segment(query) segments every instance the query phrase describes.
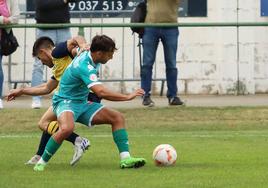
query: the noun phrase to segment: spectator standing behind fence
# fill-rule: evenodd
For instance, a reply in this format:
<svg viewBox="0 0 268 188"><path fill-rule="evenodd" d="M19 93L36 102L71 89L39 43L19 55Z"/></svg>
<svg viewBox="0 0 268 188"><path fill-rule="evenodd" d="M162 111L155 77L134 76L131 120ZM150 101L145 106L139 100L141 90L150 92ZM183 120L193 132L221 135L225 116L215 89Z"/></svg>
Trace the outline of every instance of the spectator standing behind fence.
<svg viewBox="0 0 268 188"><path fill-rule="evenodd" d="M36 13L35 18L37 23L51 24L62 23L70 23L70 15L68 2L75 2L78 0L36 0L35 3L36 9ZM56 45L61 42L63 42L71 38L71 35L70 28L37 28L36 33L36 38L39 38L43 36L46 36L52 39L55 45ZM36 58L35 57L35 61L33 65L32 78L32 84L31 82L32 87L35 86L39 85L43 83L43 72L44 68L43 64L38 61L41 61ZM38 109L42 106L41 101L41 97L39 96L34 96L32 102L32 108Z"/></svg>
<svg viewBox="0 0 268 188"><path fill-rule="evenodd" d="M20 14L19 11L18 0L0 0L0 24L11 24L18 23L19 15ZM2 54L1 52L0 54L0 109L2 109L3 108L2 97L4 77L2 66ZM1 35L2 29L0 29L0 37ZM1 51L1 49L0 48L0 53Z"/></svg>
<svg viewBox="0 0 268 188"><path fill-rule="evenodd" d="M151 93L152 71L155 60L159 39L163 43L164 55L166 69L167 88L168 87L167 93L168 101L170 105L182 105L183 103L177 95L177 78L178 72L176 66L176 55L178 42L178 38L179 34L178 27L145 27L144 33L142 38L143 50L143 63L141 73L141 86L145 93L143 97L143 106L154 106L154 103L151 99ZM179 0L147 0L147 13L145 23L177 23Z"/></svg>

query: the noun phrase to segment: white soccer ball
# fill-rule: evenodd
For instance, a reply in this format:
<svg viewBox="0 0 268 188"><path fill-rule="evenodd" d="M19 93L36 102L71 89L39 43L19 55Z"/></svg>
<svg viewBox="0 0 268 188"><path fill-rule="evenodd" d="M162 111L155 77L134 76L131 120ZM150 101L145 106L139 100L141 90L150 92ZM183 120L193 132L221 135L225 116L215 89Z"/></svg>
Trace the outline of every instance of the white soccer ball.
<svg viewBox="0 0 268 188"><path fill-rule="evenodd" d="M160 144L154 149L153 154L153 159L156 165L159 166L167 166L174 165L176 161L177 157L177 153L174 147L168 144Z"/></svg>

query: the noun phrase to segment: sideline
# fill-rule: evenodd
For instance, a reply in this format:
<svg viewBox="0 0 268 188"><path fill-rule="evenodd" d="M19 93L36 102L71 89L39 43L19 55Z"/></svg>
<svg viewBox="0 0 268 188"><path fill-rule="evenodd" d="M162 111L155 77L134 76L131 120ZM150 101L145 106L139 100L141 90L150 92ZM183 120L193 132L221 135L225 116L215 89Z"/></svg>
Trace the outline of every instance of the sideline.
<svg viewBox="0 0 268 188"><path fill-rule="evenodd" d="M169 134L135 134L137 133L131 134L130 132L129 136L131 139L131 137L135 138L146 137L165 137L170 138L177 137L181 137L202 138L225 138L246 137L262 137L267 138L268 134L265 134L266 131L261 130L259 131L209 131L204 133L193 131L195 132L181 132ZM25 138L40 138L40 134L30 134L26 135L16 134L10 134L6 135L0 135L0 139L11 138L20 138L18 139ZM96 135L84 135L86 136L96 138L109 138L113 136L110 134L98 134Z"/></svg>

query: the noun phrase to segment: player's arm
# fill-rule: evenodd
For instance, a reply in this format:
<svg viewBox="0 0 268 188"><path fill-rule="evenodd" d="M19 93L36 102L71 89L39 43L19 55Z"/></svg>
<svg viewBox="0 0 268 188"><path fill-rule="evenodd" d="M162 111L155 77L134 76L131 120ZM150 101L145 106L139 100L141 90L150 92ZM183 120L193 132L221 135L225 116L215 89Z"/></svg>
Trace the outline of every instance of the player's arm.
<svg viewBox="0 0 268 188"><path fill-rule="evenodd" d="M87 43L84 37L80 36L76 36L71 39L67 40L67 48L69 52L70 53L71 53L73 57L80 54L82 52L87 50L88 51L90 50L90 46ZM79 53L78 51L77 47L79 47Z"/></svg>
<svg viewBox="0 0 268 188"><path fill-rule="evenodd" d="M112 91L108 89L101 84L96 84L89 88L99 97L107 100L114 101L126 101L134 99L136 96L140 96L144 95L144 90L142 89L138 89L133 92L134 93L127 94L123 94L115 92Z"/></svg>
<svg viewBox="0 0 268 188"><path fill-rule="evenodd" d="M84 52L82 51L88 50L90 49L88 44L86 42L85 38L81 36L77 36L75 37L70 39L64 42L59 43L53 50L52 52L52 56L55 58L62 58L67 56L74 57L78 54L78 47L79 49L79 53Z"/></svg>
<svg viewBox="0 0 268 188"><path fill-rule="evenodd" d="M81 64L77 67L79 68L74 69L74 74L76 74L88 87L88 88L100 98L101 98L112 101L126 101L134 99L136 96L140 96L144 95L144 90L142 89L138 89L132 93L128 94L123 94L111 91L99 82L97 75L97 70L92 66L88 66L88 64L87 63Z"/></svg>
<svg viewBox="0 0 268 188"><path fill-rule="evenodd" d="M29 95L34 96L45 95L51 93L58 85L58 81L54 79L51 79L47 81L47 83L39 85L39 86L23 88L19 88L17 89L11 90L7 97L8 102L9 101L13 100L17 97L21 96L22 95Z"/></svg>

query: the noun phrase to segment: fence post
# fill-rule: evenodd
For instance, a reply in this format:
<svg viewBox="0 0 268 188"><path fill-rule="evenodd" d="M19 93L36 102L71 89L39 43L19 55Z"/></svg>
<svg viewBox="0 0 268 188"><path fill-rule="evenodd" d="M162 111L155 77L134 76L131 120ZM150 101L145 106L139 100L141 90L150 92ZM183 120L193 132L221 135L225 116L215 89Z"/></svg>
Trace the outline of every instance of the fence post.
<svg viewBox="0 0 268 188"><path fill-rule="evenodd" d="M79 27L78 34L78 35L83 36L84 36L85 32L84 34L84 27Z"/></svg>

